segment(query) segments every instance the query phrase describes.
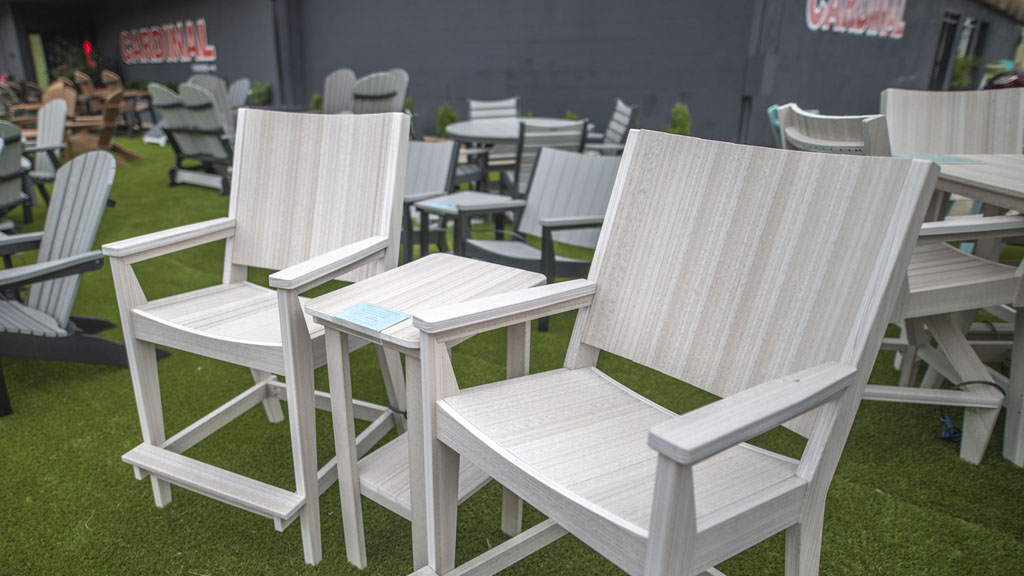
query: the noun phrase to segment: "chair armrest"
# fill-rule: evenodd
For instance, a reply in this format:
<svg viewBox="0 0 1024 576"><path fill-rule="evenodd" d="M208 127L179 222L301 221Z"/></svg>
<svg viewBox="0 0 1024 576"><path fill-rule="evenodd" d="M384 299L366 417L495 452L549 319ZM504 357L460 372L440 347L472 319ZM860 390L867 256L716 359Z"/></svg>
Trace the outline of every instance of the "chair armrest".
<svg viewBox="0 0 1024 576"><path fill-rule="evenodd" d="M421 201L449 194L447 191L432 191L428 192L420 192L412 194L406 194L403 200L404 204L409 205Z"/></svg>
<svg viewBox="0 0 1024 576"><path fill-rule="evenodd" d="M374 236L328 252L282 270L270 275L269 280L270 286L278 289L303 291L340 275L356 267L364 264L369 260L379 258L391 242L387 237Z"/></svg>
<svg viewBox="0 0 1024 576"><path fill-rule="evenodd" d="M677 417L652 427L647 444L663 455L683 465L692 465L738 443L748 440L824 403L852 383L857 370L852 366L836 363L825 363L818 366L760 384L747 390Z"/></svg>
<svg viewBox="0 0 1024 576"><path fill-rule="evenodd" d="M999 216L958 218L924 223L921 228L918 241L920 243L950 242L974 240L984 238L1024 235L1024 215L1005 215Z"/></svg>
<svg viewBox="0 0 1024 576"><path fill-rule="evenodd" d="M29 233L0 236L0 255L9 255L39 248L44 232Z"/></svg>
<svg viewBox="0 0 1024 576"><path fill-rule="evenodd" d="M542 218L538 220L542 227L557 230L598 227L603 225L604 216L582 216L578 217L574 216L572 217Z"/></svg>
<svg viewBox="0 0 1024 576"><path fill-rule="evenodd" d="M39 263L0 270L0 289L22 286L55 278L72 275L101 268L103 263L103 257L100 251L91 251L77 255Z"/></svg>
<svg viewBox="0 0 1024 576"><path fill-rule="evenodd" d="M604 137L604 132L592 131L587 133L587 138L588 142L595 143L603 141Z"/></svg>
<svg viewBox="0 0 1024 576"><path fill-rule="evenodd" d="M620 153L624 150L625 146L624 144L620 144L599 142L600 143L587 143L585 146L585 150L589 150L601 152L613 152Z"/></svg>
<svg viewBox="0 0 1024 576"><path fill-rule="evenodd" d="M589 305L596 290L596 284L590 280L579 279L561 283L544 285L424 311L414 316L413 325L425 333L432 334L450 333L451 338L462 337L466 332L475 333L490 330ZM441 337L442 342L450 338Z"/></svg>
<svg viewBox="0 0 1024 576"><path fill-rule="evenodd" d="M105 244L101 248L104 255L114 258L132 257L133 261L143 260L178 250L225 238L234 235L235 222L233 218L224 217L186 225Z"/></svg>
<svg viewBox="0 0 1024 576"><path fill-rule="evenodd" d="M58 151L64 148L64 143L45 146L41 146L33 144L23 146L23 152L28 153L46 151Z"/></svg>

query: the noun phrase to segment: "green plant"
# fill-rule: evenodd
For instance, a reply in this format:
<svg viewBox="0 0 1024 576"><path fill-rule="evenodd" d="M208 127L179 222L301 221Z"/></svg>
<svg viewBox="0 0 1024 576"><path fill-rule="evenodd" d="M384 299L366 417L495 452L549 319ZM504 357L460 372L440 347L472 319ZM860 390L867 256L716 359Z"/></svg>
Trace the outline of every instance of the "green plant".
<svg viewBox="0 0 1024 576"><path fill-rule="evenodd" d="M665 130L669 134L690 135L691 121L690 110L686 104L677 101L673 107L671 113L671 120Z"/></svg>
<svg viewBox="0 0 1024 576"><path fill-rule="evenodd" d="M148 82L141 80L128 80L124 82L125 88L129 90L146 90Z"/></svg>
<svg viewBox="0 0 1024 576"><path fill-rule="evenodd" d="M98 84L100 80L100 71L103 67L103 60L97 51L93 51L89 62L81 44L69 41L64 38L59 38L48 44L46 52L49 60L48 67L52 81L59 77L72 78L75 71L84 72L92 78L94 84Z"/></svg>
<svg viewBox="0 0 1024 576"><path fill-rule="evenodd" d="M974 72L982 62L977 55L965 55L956 57L952 72L950 85L952 89L961 90L968 89L972 87L974 76Z"/></svg>
<svg viewBox="0 0 1024 576"><path fill-rule="evenodd" d="M438 134L443 137L447 137L447 132L446 128L450 124L458 121L458 117L453 107L447 103L446 103L438 108L436 125Z"/></svg>
<svg viewBox="0 0 1024 576"><path fill-rule="evenodd" d="M171 90L176 91L177 91L180 82L171 80L167 80L162 82L161 83Z"/></svg>
<svg viewBox="0 0 1024 576"><path fill-rule="evenodd" d="M406 97L406 98L403 104L403 110L407 110L411 115L415 114L415 107L414 102L412 97Z"/></svg>
<svg viewBox="0 0 1024 576"><path fill-rule="evenodd" d="M251 86L249 94L251 102L256 105L267 105L271 103L270 84L258 81L254 81Z"/></svg>
<svg viewBox="0 0 1024 576"><path fill-rule="evenodd" d="M565 109L565 118L568 120L576 121L580 120L580 116L576 113L569 109Z"/></svg>
<svg viewBox="0 0 1024 576"><path fill-rule="evenodd" d="M312 96L311 101L309 106L311 110L322 110L323 106L323 96L319 93L314 93Z"/></svg>
<svg viewBox="0 0 1024 576"><path fill-rule="evenodd" d="M528 110L522 115L525 117L531 118L534 117L534 113L532 110Z"/></svg>

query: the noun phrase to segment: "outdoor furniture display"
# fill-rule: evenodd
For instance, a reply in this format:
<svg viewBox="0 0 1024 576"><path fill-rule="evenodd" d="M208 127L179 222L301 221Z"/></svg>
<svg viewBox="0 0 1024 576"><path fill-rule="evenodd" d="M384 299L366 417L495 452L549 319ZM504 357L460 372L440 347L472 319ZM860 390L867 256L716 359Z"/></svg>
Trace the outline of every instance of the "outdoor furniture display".
<svg viewBox="0 0 1024 576"><path fill-rule="evenodd" d="M602 154L621 154L629 131L635 122L638 106L630 106L620 99L616 99L614 110L604 133L594 132L588 133L588 142L586 146L586 150L598 151Z"/></svg>
<svg viewBox="0 0 1024 576"><path fill-rule="evenodd" d="M189 77L185 83L205 89L212 97L213 106L223 130L229 141L234 138L234 116L229 100L227 85L223 78L210 74L197 74Z"/></svg>
<svg viewBox="0 0 1024 576"><path fill-rule="evenodd" d="M465 458L549 518L463 565L475 574L490 574L568 532L631 575L719 574L712 567L776 533L786 532L786 573L816 574L821 547L826 495L894 305L938 169L928 161L810 154L736 145L646 131L631 131L589 277L417 313L412 324L420 330L421 379L407 378L409 398L422 403L422 421L409 420L410 459L422 463L426 481L414 482L413 497L427 500L426 515L413 529L427 533L428 563L416 575L451 573L455 562L456 472ZM531 319L578 308L564 368L459 390L448 346L479 332L514 326L523 335ZM717 402L681 415L660 407L596 369L602 350L722 397ZM744 443L781 425L809 439L799 461Z"/></svg>
<svg viewBox="0 0 1024 576"><path fill-rule="evenodd" d="M50 198L45 185L54 182L57 169L61 164L60 159L60 153L64 147L65 126L67 107L65 100L53 100L44 105L39 111L38 116L35 142L25 146L24 152L34 154L32 170L28 175L40 196L48 203Z"/></svg>
<svg viewBox="0 0 1024 576"><path fill-rule="evenodd" d="M143 90L130 90L125 88L119 75L109 70L103 70L101 74L101 80L108 90L115 91L120 89L125 100L122 109L126 117L126 123L129 128L129 137L133 137L136 129L143 132L147 129L142 120L142 113L148 111L152 124L156 125L157 121L149 93Z"/></svg>
<svg viewBox="0 0 1024 576"><path fill-rule="evenodd" d="M453 252L457 255L465 255L465 242L469 238L471 218L495 214L495 236L502 236L504 228L503 214L508 211L517 212L523 209L526 204L525 200L503 195L472 191L462 191L451 194L432 198L413 203L420 212L422 219L429 219L430 215L441 217L441 223L438 227L420 226L420 236L421 256L429 253L430 238L434 237L440 251L446 250L445 227L444 222L450 217L454 222Z"/></svg>
<svg viewBox="0 0 1024 576"><path fill-rule="evenodd" d="M228 104L234 115L237 109L245 106L247 102L252 83L249 78L239 78L230 83L228 90Z"/></svg>
<svg viewBox="0 0 1024 576"><path fill-rule="evenodd" d="M413 141L408 144L407 169L403 202L403 263L410 263L413 259L414 233L412 215L414 203L445 194L451 189L458 155L458 145L452 141L432 142L423 142ZM429 227L429 216L421 213L420 226ZM420 256L426 256L425 252Z"/></svg>
<svg viewBox="0 0 1024 576"><path fill-rule="evenodd" d="M117 163L123 165L129 161L141 159L143 157L114 142L113 138L124 101L120 91L114 91L106 96L104 103L104 109L102 117L102 126L99 133L95 134L85 131L72 134L68 139L70 148L76 153L81 153L93 150L107 150L117 155Z"/></svg>
<svg viewBox="0 0 1024 576"><path fill-rule="evenodd" d="M11 112L10 108L22 103L22 99L15 91L12 86L5 82L0 82L0 115L5 116L9 116Z"/></svg>
<svg viewBox="0 0 1024 576"><path fill-rule="evenodd" d="M26 166L22 156L23 150L21 131L15 125L5 121L0 121L0 141L3 145L0 149L0 231L10 230L14 228L13 222L1 216L7 212L19 206L23 207L24 215L24 220L27 224L32 222L32 197L25 191L25 178L32 167L30 163Z"/></svg>
<svg viewBox="0 0 1024 576"><path fill-rule="evenodd" d="M410 425L421 420L418 402L414 399L406 406L405 382L420 379L419 332L413 327L410 315L440 306L450 305L540 285L544 281L541 275L443 254L433 254L370 279L314 299L306 305L306 310L325 330L333 422L346 552L349 562L360 568L367 567L360 494L408 520L422 522L424 501L410 493L410 482L422 476L421 462L410 462L405 414ZM359 405L353 401L349 371L352 339L366 339L376 343L393 412L384 416L393 419L400 435L368 455L363 447L362 437L378 433L369 428L356 437L352 414L359 414ZM490 479L468 461L458 473L458 502L464 502ZM356 306L364 308L370 306L401 315L389 326L362 325L357 317L335 315ZM507 491L503 495L501 528L509 536L521 531L522 510L519 499ZM426 533L413 529L414 562L421 566L426 560ZM520 332L510 336L509 348L528 348L528 335ZM519 357L519 364L508 363L507 376L525 375L526 368ZM398 352L406 357L406 374L404 378ZM387 354L395 354L388 363L384 361Z"/></svg>
<svg viewBox="0 0 1024 576"><path fill-rule="evenodd" d="M487 100L467 99L468 107L468 117L469 121L503 118L519 118L519 96L509 98L494 100ZM515 162L516 154L515 143L496 143L488 147L487 156L480 159L484 167L484 176L491 170L507 169Z"/></svg>
<svg viewBox="0 0 1024 576"><path fill-rule="evenodd" d="M156 506L169 505L173 484L271 519L279 532L298 519L301 526L304 558L310 565L321 561L319 495L334 482L334 462L317 471L314 408L330 409L327 397L313 388L313 369L325 363L324 331L303 314L300 294L331 280L360 281L397 265L408 124L404 114L354 116L285 113L244 108L239 111L236 156L228 216L107 244L102 249L110 259L142 432L143 442L122 456L135 470L138 480L150 476ZM261 401L271 423L283 421L280 400L286 400L295 479L295 488L281 488L201 462L183 453ZM167 346L250 368L255 384L221 407L167 439L153 345ZM134 263L226 238L223 283L148 302L133 268ZM247 281L249 266L274 270L267 289ZM373 421L390 412L386 408L360 404L359 417Z"/></svg>
<svg viewBox="0 0 1024 576"><path fill-rule="evenodd" d="M402 69L395 68L387 71L373 73L356 80L352 88L352 113L359 114L393 112L401 112L405 102L409 79L408 73Z"/></svg>
<svg viewBox="0 0 1024 576"><path fill-rule="evenodd" d="M353 111L353 87L356 81L356 74L349 68L340 68L327 75L324 82L323 105L323 112L330 114Z"/></svg>
<svg viewBox="0 0 1024 576"><path fill-rule="evenodd" d="M519 124L519 137L516 147L515 163L511 171L502 172L501 176L504 187L515 198L522 198L526 197L538 153L544 147L577 152L582 151L586 137L586 120L570 122L559 127L525 120Z"/></svg>
<svg viewBox="0 0 1024 576"><path fill-rule="evenodd" d="M161 113L166 123L164 131L176 155L175 166L169 169L169 181L171 186L184 183L216 189L223 195L228 193L230 186L229 170L232 163L232 149L225 137L222 126L213 108L212 96L202 88L186 85L181 86L181 95L158 83L150 83L148 87L154 105Z"/></svg>
<svg viewBox="0 0 1024 576"><path fill-rule="evenodd" d="M73 78L80 94L79 99L82 104L86 114L95 114L97 113L93 106L93 102L97 100L102 101L103 97L97 93L91 77L86 73L76 70L73 74Z"/></svg>
<svg viewBox="0 0 1024 576"><path fill-rule="evenodd" d="M8 263L12 254L39 249L35 264L8 268L0 272L0 316L0 357L16 357L126 366L127 360L124 345L92 335L114 325L103 319L72 316L72 311L79 285L81 273L101 268L104 260L100 252L92 249L116 170L114 158L107 152L97 151L81 155L58 169L43 232L0 236L0 252ZM0 417L11 412L2 372L0 368ZM11 297L27 286L31 286L27 300Z"/></svg>
<svg viewBox="0 0 1024 576"><path fill-rule="evenodd" d="M778 108L779 126L781 142L780 147L786 149L828 153L855 154L869 156L890 156L891 152L887 130L886 118L882 115L862 116L827 116L804 110L794 103L789 103Z"/></svg>

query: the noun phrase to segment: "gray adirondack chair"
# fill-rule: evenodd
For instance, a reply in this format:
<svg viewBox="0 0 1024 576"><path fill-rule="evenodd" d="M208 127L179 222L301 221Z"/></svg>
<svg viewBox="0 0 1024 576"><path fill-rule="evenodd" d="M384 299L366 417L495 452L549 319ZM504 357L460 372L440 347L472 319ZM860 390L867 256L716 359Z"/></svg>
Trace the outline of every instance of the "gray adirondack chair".
<svg viewBox="0 0 1024 576"><path fill-rule="evenodd" d="M520 134L516 149L515 165L513 170L501 173L504 186L514 198L523 198L527 195L537 156L540 151L544 147L576 152L582 151L586 136L586 121L582 120L557 127L539 126L524 120L520 125Z"/></svg>
<svg viewBox="0 0 1024 576"><path fill-rule="evenodd" d="M620 99L616 99L614 110L604 133L596 132L588 132L588 142L585 149L596 151L602 154L621 154L629 131L633 126L639 106L630 106Z"/></svg>
<svg viewBox="0 0 1024 576"><path fill-rule="evenodd" d="M223 78L210 74L198 74L188 77L187 84L205 89L212 97L213 106L223 131L229 138L233 138L234 130L234 117L230 102L227 84Z"/></svg>
<svg viewBox="0 0 1024 576"><path fill-rule="evenodd" d="M72 309L83 272L99 269L103 263L101 252L92 248L117 167L113 156L105 151L94 151L77 157L57 170L45 227L42 232L0 236L0 253L8 258L13 254L35 249L39 250L35 264L10 268L0 271L0 296L0 357L16 357L128 366L124 345L92 335L114 325L102 319L73 316ZM11 411L0 369L0 416ZM28 298L23 301L10 296L25 286L30 286Z"/></svg>
<svg viewBox="0 0 1024 576"><path fill-rule="evenodd" d="M402 112L408 87L409 77L405 70L396 68L386 71L376 72L360 78L355 82L352 89L353 97L352 111L357 114L395 112Z"/></svg>
<svg viewBox="0 0 1024 576"><path fill-rule="evenodd" d="M353 88L356 81L356 75L350 68L340 68L325 76L323 100L323 111L330 114L353 111Z"/></svg>
<svg viewBox="0 0 1024 576"><path fill-rule="evenodd" d="M34 153L32 171L28 174L39 195L49 204L49 195L44 185L54 182L57 168L61 165L60 154L64 147L64 129L67 113L67 103L63 100L52 100L43 106L39 111L37 119L37 135L35 141L25 146L24 153Z"/></svg>
<svg viewBox="0 0 1024 576"><path fill-rule="evenodd" d="M236 111L237 109L246 105L252 82L249 78L238 78L229 84L228 93L228 105L232 111Z"/></svg>
<svg viewBox="0 0 1024 576"><path fill-rule="evenodd" d="M411 262L413 258L414 233L413 226L413 204L420 201L447 194L452 186L458 155L458 144L452 141L434 142L411 141L408 146L406 180L403 207L403 254L405 263ZM429 216L421 212L421 226L429 226Z"/></svg>
<svg viewBox="0 0 1024 576"><path fill-rule="evenodd" d="M22 157L23 147L21 136L21 130L14 124L4 121L0 121L0 141L4 145L0 150L0 216L18 206L23 206L25 223L32 223L32 197L25 192L25 179L32 165ZM12 229L14 225L4 218L0 223L0 230Z"/></svg>
<svg viewBox="0 0 1024 576"><path fill-rule="evenodd" d="M169 185L184 183L218 189L223 196L228 193L230 182L228 175L232 160L232 149L226 138L221 124L213 107L213 97L205 89L185 84L180 87L181 95L158 83L150 83L148 88L153 104L161 113L166 123L164 131L175 152L175 166L169 169Z"/></svg>
<svg viewBox="0 0 1024 576"><path fill-rule="evenodd" d="M653 576L719 574L712 567L777 533L785 532L787 574L817 574L827 493L898 294L938 168L929 161L811 154L737 145L635 130L628 140L589 278L538 287L416 314L424 379L409 380L409 397L419 401L423 413L410 420L410 459L423 463L426 477L412 494L425 499L426 562L415 576L451 574L455 563L458 469L465 457L549 519L471 560L455 573L492 573L568 532L629 574ZM508 326L508 366L528 366L529 320L566 310L579 310L563 368L460 390L448 347L474 334ZM596 363L604 350L723 398L682 416L657 405L599 370ZM751 438L781 425L809 439L799 461L746 443Z"/></svg>

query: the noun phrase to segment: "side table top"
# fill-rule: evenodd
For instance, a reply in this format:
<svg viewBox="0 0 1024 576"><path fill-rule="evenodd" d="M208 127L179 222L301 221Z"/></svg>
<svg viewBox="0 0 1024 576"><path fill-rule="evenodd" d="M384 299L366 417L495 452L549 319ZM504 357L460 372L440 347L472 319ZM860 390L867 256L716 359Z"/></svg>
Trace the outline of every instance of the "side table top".
<svg viewBox="0 0 1024 576"><path fill-rule="evenodd" d="M544 275L448 254L433 254L387 272L313 299L306 304L305 309L317 323L359 336L373 342L387 343L411 350L419 350L420 331L412 325L412 316L429 309L541 285L546 281ZM368 303L409 317L379 331L335 317L335 313L363 303Z"/></svg>
<svg viewBox="0 0 1024 576"><path fill-rule="evenodd" d="M502 195L472 191L462 191L452 194L432 197L415 203L415 207L437 214L457 215L462 211L495 211L508 210L525 207L525 200L517 199Z"/></svg>

